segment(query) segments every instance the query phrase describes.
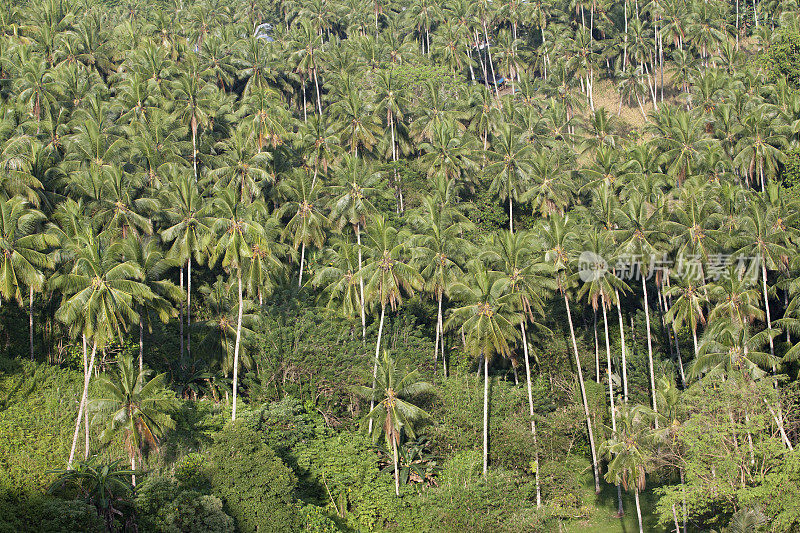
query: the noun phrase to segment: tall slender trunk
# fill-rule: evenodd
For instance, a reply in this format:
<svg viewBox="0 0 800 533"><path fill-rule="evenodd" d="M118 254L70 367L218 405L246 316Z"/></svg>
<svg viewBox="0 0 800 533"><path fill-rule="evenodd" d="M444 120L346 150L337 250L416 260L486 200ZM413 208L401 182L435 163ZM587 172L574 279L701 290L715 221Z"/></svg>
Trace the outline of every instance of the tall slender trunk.
<svg viewBox="0 0 800 533"><path fill-rule="evenodd" d="M435 341L434 362L434 373L436 370L438 358L439 344L439 340L441 332L440 327L441 326L440 321L442 301L442 296L440 293L438 296L438 310L437 314L436 335Z"/></svg>
<svg viewBox="0 0 800 533"><path fill-rule="evenodd" d="M374 390L377 377L377 372L379 360L380 347L385 315L385 304L381 304L381 311L378 334L377 338L373 371L373 376L372 387ZM371 433L373 425L371 417L370 419L369 424L369 432ZM374 397L370 402L370 412L374 407Z"/></svg>
<svg viewBox="0 0 800 533"><path fill-rule="evenodd" d="M615 289L616 294L621 344L621 356L622 372L623 394L624 402L627 403L628 399L628 384L627 375L626 346L624 330L624 326L621 308L621 303L618 290Z"/></svg>
<svg viewBox="0 0 800 533"><path fill-rule="evenodd" d="M306 86L306 82L304 74L302 77L302 85L303 107L303 111L304 123L308 122L307 121L307 105Z"/></svg>
<svg viewBox="0 0 800 533"><path fill-rule="evenodd" d="M238 302L237 325L234 355L233 384L233 395L232 416L232 420L235 420L236 416L237 401L238 381L239 352L240 350L241 335L243 308L242 281L241 270L240 266L237 270L237 282Z"/></svg>
<svg viewBox="0 0 800 533"><path fill-rule="evenodd" d="M595 381L599 384L601 380L600 375L599 343L597 331L597 310L593 308L593 325L595 361Z"/></svg>
<svg viewBox="0 0 800 533"><path fill-rule="evenodd" d="M84 433L85 441L84 456L88 461L90 442L89 419L86 415L84 418ZM84 374L86 375L88 372L88 363L86 339L85 335L82 335L83 361Z"/></svg>
<svg viewBox="0 0 800 533"><path fill-rule="evenodd" d="M639 489L637 484L636 486L636 481L634 481L634 485L635 500L639 529L639 533L644 533L642 522L640 502L639 495Z"/></svg>
<svg viewBox="0 0 800 533"><path fill-rule="evenodd" d="M509 191L509 199L508 197L509 205L509 230L512 235L513 233L513 202L511 193Z"/></svg>
<svg viewBox="0 0 800 533"><path fill-rule="evenodd" d="M646 277L643 272L640 272L644 297L644 306L646 322L646 328L648 352L649 373L650 381L652 405L654 412L657 412L656 390L655 386L654 371L653 356L649 309L649 303L646 284ZM658 419L656 416L655 421L655 427L658 428Z"/></svg>
<svg viewBox="0 0 800 533"><path fill-rule="evenodd" d="M397 498L400 496L399 483L398 455L397 444L397 439L392 435L393 454L395 490Z"/></svg>
<svg viewBox="0 0 800 533"><path fill-rule="evenodd" d="M135 456L133 454L130 459L131 463L131 470L134 471L136 470ZM135 474L132 474L132 486L135 487L136 485L136 478Z"/></svg>
<svg viewBox="0 0 800 533"><path fill-rule="evenodd" d="M143 372L143 363L144 341L144 318L143 313L140 314L139 327L139 373Z"/></svg>
<svg viewBox="0 0 800 533"><path fill-rule="evenodd" d="M593 428L590 414L588 404L582 371L582 367L579 356L570 307L568 299L564 291L563 295L566 307L571 337L581 393L586 421L590 447L592 458L592 464L595 483L595 490L598 495L600 492L600 485L597 456L594 439Z"/></svg>
<svg viewBox="0 0 800 533"><path fill-rule="evenodd" d="M438 316L438 319L440 335L440 345L442 360L443 370L443 374L446 379L448 374L447 361L446 357L444 336L443 323L443 316L440 305Z"/></svg>
<svg viewBox="0 0 800 533"><path fill-rule="evenodd" d="M33 338L34 334L33 327L33 305L34 289L32 285L29 289L29 337L30 359L32 362L34 359L34 347Z"/></svg>
<svg viewBox="0 0 800 533"><path fill-rule="evenodd" d="M187 357L191 362L191 253L190 253L187 260L187 319L186 342Z"/></svg>
<svg viewBox="0 0 800 533"><path fill-rule="evenodd" d="M497 76L496 76L490 49L490 43L487 28L486 22L484 19L483 23L484 33L486 40L487 57L489 62L492 77L496 95L499 99L499 92L497 84Z"/></svg>
<svg viewBox="0 0 800 533"><path fill-rule="evenodd" d="M366 339L365 305L364 300L364 287L363 278L360 273L362 266L362 256L360 230L360 224L355 224L355 231L357 240L358 250L359 278L360 300L360 310L362 326L362 343L365 343Z"/></svg>
<svg viewBox="0 0 800 533"><path fill-rule="evenodd" d="M302 287L302 281L304 265L305 251L305 243L302 243L301 248L301 259L299 276L298 281L298 287Z"/></svg>
<svg viewBox="0 0 800 533"><path fill-rule="evenodd" d="M612 423L612 434L616 437L617 430L616 427L616 417L615 400L613 384L611 358L610 340L609 333L607 313L607 305L605 293L601 293L601 303L603 310L603 314L607 362L607 375L609 391L610 408ZM624 512L621 488L617 483L618 511L618 515L622 516Z"/></svg>
<svg viewBox="0 0 800 533"><path fill-rule="evenodd" d="M768 330L772 331L771 322L771 316L768 299L767 284L767 278L766 265L763 255L761 258L762 284L762 288L764 300L767 325ZM773 338L770 334L769 339L770 355L774 357L774 345ZM772 369L774 373L775 368L774 363Z"/></svg>
<svg viewBox="0 0 800 533"><path fill-rule="evenodd" d="M193 173L196 184L198 178L197 163L197 132L196 119L193 115L191 125L192 129L192 133L193 153L192 157L193 167Z"/></svg>
<svg viewBox="0 0 800 533"><path fill-rule="evenodd" d="M84 415L85 410L88 398L88 390L91 374L93 370L97 344L96 340L94 340L91 356L87 370L84 377L84 386L78 413L74 435L68 462L68 468L71 468L76 450L78 436L80 429L81 419ZM87 456L88 454L88 446L87 448Z"/></svg>
<svg viewBox="0 0 800 533"><path fill-rule="evenodd" d="M489 391L489 375L488 371L489 363L489 357L484 356L484 397L483 430L483 475L486 476L488 469L488 448L489 444L488 433L489 401L488 403Z"/></svg>
<svg viewBox="0 0 800 533"><path fill-rule="evenodd" d="M527 387L527 391L529 407L529 412L531 419L531 432L533 437L534 453L534 468L536 491L536 496L537 508L541 508L541 493L539 471L539 462L538 445L535 418L535 413L532 395L531 370L530 371L529 352L526 334L526 329L524 323L520 323L524 352Z"/></svg>
<svg viewBox="0 0 800 533"><path fill-rule="evenodd" d="M184 305L182 299L179 306L179 325L180 347L180 363L182 368L185 367L184 338L184 324L183 320L184 312ZM181 264L179 275L179 281L181 292L183 292L184 286L184 269Z"/></svg>
<svg viewBox="0 0 800 533"><path fill-rule="evenodd" d="M315 67L313 71L316 90L316 95L319 113L320 116L322 116L322 110L320 92L316 68Z"/></svg>

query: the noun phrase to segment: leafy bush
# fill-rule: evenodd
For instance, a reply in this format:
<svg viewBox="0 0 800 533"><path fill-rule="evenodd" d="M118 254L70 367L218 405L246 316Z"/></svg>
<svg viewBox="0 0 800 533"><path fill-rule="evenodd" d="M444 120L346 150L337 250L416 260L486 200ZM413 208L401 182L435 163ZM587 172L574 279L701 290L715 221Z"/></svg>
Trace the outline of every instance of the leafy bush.
<svg viewBox="0 0 800 533"><path fill-rule="evenodd" d="M800 87L800 33L786 30L779 33L773 44L767 49L764 55L763 62L767 70L768 77L772 80L786 79L792 85L796 88Z"/></svg>
<svg viewBox="0 0 800 533"><path fill-rule="evenodd" d="M211 468L211 481L214 493L223 499L226 507L236 521L239 530L245 533L255 532L264 533L299 530L301 522L294 499L296 478L294 474L265 442L262 435L244 424L237 423L229 426L220 433L210 451Z"/></svg>

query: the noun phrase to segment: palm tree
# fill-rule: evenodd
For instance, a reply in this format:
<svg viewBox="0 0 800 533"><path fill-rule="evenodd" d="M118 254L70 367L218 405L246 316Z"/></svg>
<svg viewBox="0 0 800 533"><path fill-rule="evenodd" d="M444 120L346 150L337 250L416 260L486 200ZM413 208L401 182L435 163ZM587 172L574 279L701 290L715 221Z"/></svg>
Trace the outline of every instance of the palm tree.
<svg viewBox="0 0 800 533"><path fill-rule="evenodd" d="M99 396L90 401L88 410L94 413L93 421L109 420L101 436L101 442L108 443L121 429L124 433L125 447L129 456L132 471L136 471L136 456L141 457L143 448L147 446L157 451L159 439L167 429L174 428L175 423L170 414L177 406L173 392L166 387L166 374L160 374L149 380L150 370L136 371L132 357L126 356L119 361L117 372L101 375L96 381ZM136 485L135 473L132 477L132 485Z"/></svg>
<svg viewBox="0 0 800 533"><path fill-rule="evenodd" d="M212 237L210 212L211 202L205 201L201 196L197 182L186 172L173 171L166 186L161 192L162 215L164 219L161 235L165 243L172 243L169 252L170 257L177 261L180 266L180 286L183 290L183 263L187 265L187 323L186 350L191 358L191 333L192 255L198 264L201 264L210 250ZM181 358L183 362L183 332L180 331ZM181 330L183 323L183 303L181 300L180 319Z"/></svg>
<svg viewBox="0 0 800 533"><path fill-rule="evenodd" d="M358 316L362 308L359 290L356 281L358 271L357 246L345 240L337 239L332 246L325 250L321 263L323 266L316 271L313 280L314 286L321 286L327 293L326 307L337 311L346 318L352 319Z"/></svg>
<svg viewBox="0 0 800 533"><path fill-rule="evenodd" d="M452 284L463 272L463 266L469 250L469 244L462 236L472 225L465 216L448 204L440 204L431 197L425 197L419 212L415 213L411 223L417 230L413 240L414 265L419 271L424 281L423 289L437 300L437 319L434 358L434 370L435 372L440 345L442 357L444 375L447 376L447 362L445 356L443 328L443 312L442 308L443 296L447 295Z"/></svg>
<svg viewBox="0 0 800 533"><path fill-rule="evenodd" d="M697 277L687 270L678 279L678 284L668 287L665 292L665 296L671 299L676 297L665 316L665 320L671 323L674 331L686 324L690 326L692 333L695 358L699 352L697 337L697 327L699 323L704 325L706 321L704 314L704 306L707 302L707 291L701 290ZM681 378L685 385L684 365L680 365Z"/></svg>
<svg viewBox="0 0 800 533"><path fill-rule="evenodd" d="M619 429L616 435L604 442L601 446L601 453L611 458L608 464L608 471L605 477L607 481L622 485L626 491L633 486L640 533L644 533L642 522L639 492L644 489L646 480L646 471L650 461L649 447L655 438L650 427L650 420L654 418L653 413L641 405L629 406L624 404L620 407L619 416Z"/></svg>
<svg viewBox="0 0 800 533"><path fill-rule="evenodd" d="M409 236L403 231L399 231L387 223L383 216L377 215L368 231L369 245L369 257L367 263L360 269L359 277L365 281L365 305L380 305L380 317L373 372L373 379L377 372L386 306L393 312L402 304L404 293L413 295L414 290L421 289L422 277L409 263L411 252L408 243ZM375 406L371 404L371 409Z"/></svg>
<svg viewBox="0 0 800 533"><path fill-rule="evenodd" d="M377 211L373 201L381 194L379 186L380 176L372 170L371 166L362 159L347 154L343 156L338 174L339 183L330 187L331 201L329 220L340 230L347 225L351 226L355 234L358 248L358 266L359 272L363 265L362 261L361 232L366 224L368 217ZM363 277L359 274L359 281L362 327L362 339L366 338L365 306Z"/></svg>
<svg viewBox="0 0 800 533"><path fill-rule="evenodd" d="M621 242L620 251L628 254L639 266L639 276L641 280L643 293L648 349L648 357L653 410L657 413L655 378L653 359L652 340L649 313L649 303L647 289L647 278L653 262L657 256L659 243L663 238L663 234L660 216L661 212L650 204L642 194L634 193L626 204L625 208L618 210L618 241Z"/></svg>
<svg viewBox="0 0 800 533"><path fill-rule="evenodd" d="M384 350L378 373L371 388L363 386L356 389L361 396L376 406L365 416L374 443L383 435L387 445L391 445L393 452L394 471L396 496L400 497L398 463L398 448L404 433L414 439L418 426L429 418L428 413L411 403L416 397L433 391L433 386L427 382L421 381L419 372L415 370L410 372L398 368L395 359Z"/></svg>
<svg viewBox="0 0 800 533"><path fill-rule="evenodd" d="M163 278L168 270L174 267L174 261L165 258L162 250L161 243L154 237L138 238L130 234L125 240L120 243L122 257L138 267L143 274L142 283L148 287L152 293L152 298L141 300L138 305L139 321L139 371L143 371L144 341L145 322L149 330L152 334L152 315L156 314L162 322L167 323L176 313L172 302L183 301L183 292L170 281Z"/></svg>
<svg viewBox="0 0 800 533"><path fill-rule="evenodd" d="M320 209L320 192L322 188L322 182L315 182L306 170L298 170L291 178L281 181L278 186L278 194L286 200L276 212L276 217L281 218L287 213L291 214L291 218L287 224L283 233L284 238L291 236L293 249L301 248L300 270L298 278L298 286L302 288L302 281L305 261L306 247L311 246L322 247L325 239L325 229L329 222Z"/></svg>
<svg viewBox="0 0 800 533"><path fill-rule="evenodd" d="M218 275L214 284L205 284L200 287L203 305L208 317L201 325L204 332L199 346L200 352L211 358L208 367L218 364L226 378L233 369L236 352L236 347L239 306L234 285L238 282L233 276L227 281ZM240 334L239 358L244 368L251 368L252 364L247 341L255 335L252 328L257 322L256 305L251 299L243 298L242 323Z"/></svg>
<svg viewBox="0 0 800 533"><path fill-rule="evenodd" d="M699 353L691 367L690 376L696 379L703 375L730 377L743 373L753 380L757 380L764 377L768 373L763 369L777 366L778 358L759 350L772 338L778 334L777 330L764 330L754 334L750 325L746 324L739 324L725 319L721 319L706 331L700 344Z"/></svg>
<svg viewBox="0 0 800 533"><path fill-rule="evenodd" d="M507 284L506 291L520 315L519 325L524 357L531 429L535 447L538 447L533 399L527 330L529 320L537 329L548 330L536 320L533 315L544 316L544 299L556 286L552 276L552 265L544 261L539 251L541 244L535 240L534 235L526 230L519 231L515 234L510 231L496 234L491 242L491 248L487 250L486 257L496 264L504 276ZM541 507L541 496L538 453L538 448L535 452L535 472L537 496L537 507Z"/></svg>
<svg viewBox="0 0 800 533"><path fill-rule="evenodd" d="M119 512L114 506L117 501L121 499L132 491L132 481L135 471L121 468L119 464L123 459L118 459L109 463L103 463L95 456L85 461L81 461L73 468L55 470L47 473L58 474L57 478L48 489L48 494L54 494L66 489L68 494L74 488L97 508L105 521L107 528L111 528Z"/></svg>
<svg viewBox="0 0 800 533"><path fill-rule="evenodd" d="M516 339L516 326L520 319L520 315L514 308L514 302L506 297L506 280L502 273L488 270L480 260L474 260L469 264L468 282L455 282L451 288L451 293L460 306L452 311L444 326L445 330L461 329L465 335L465 350L469 356L482 358L484 370L483 464L483 474L487 473L488 467L489 437L488 433L489 375L489 364L495 354L508 358L511 354L509 342Z"/></svg>
<svg viewBox="0 0 800 533"><path fill-rule="evenodd" d="M578 350L568 293L571 282L575 281L570 271L574 260L572 248L576 237L569 217L557 214L550 217L547 222L542 224L540 234L544 242L545 260L551 264L554 271L557 291L561 293L565 304L581 394L590 446L596 493L600 494L600 486L598 464L594 438L594 431L588 404L581 363Z"/></svg>
<svg viewBox="0 0 800 533"><path fill-rule="evenodd" d="M3 254L0 264L0 301L15 299L22 308L23 294L23 286L27 286L29 294L29 337L30 359L34 359L33 330L33 292L42 290L45 280L42 269L55 267L52 258L45 253L58 244L57 238L52 234L40 231L47 217L41 212L31 208L29 203L17 195L9 199L0 197L0 249Z"/></svg>
<svg viewBox="0 0 800 533"><path fill-rule="evenodd" d="M493 178L489 189L491 194L496 194L503 200L507 200L509 208L509 229L513 234L513 199L519 200L526 188L529 174L531 170L527 161L530 157L530 144L507 124L503 124L497 136L492 143L492 150L487 153L490 163L484 171Z"/></svg>
<svg viewBox="0 0 800 533"><path fill-rule="evenodd" d="M183 64L188 66L186 71L182 73L173 84L172 90L173 100L171 104L172 111L177 115L180 120L188 124L192 137L192 162L195 182L198 178L198 170L197 163L198 157L197 140L200 129L208 126L214 106L215 87L207 83L201 78L196 61L189 60Z"/></svg>
<svg viewBox="0 0 800 533"><path fill-rule="evenodd" d="M784 222L784 213L760 198L749 201L743 223L742 241L747 243L735 253L743 257L755 258L760 264L764 308L768 330L772 330L772 323L769 305L767 279L767 269L774 270L785 270L788 263L790 252L786 245L796 232ZM770 355L774 356L774 345L772 337L769 337Z"/></svg>
<svg viewBox="0 0 800 533"><path fill-rule="evenodd" d="M237 280L238 310L233 367L233 394L232 421L236 416L238 380L239 352L241 343L242 319L244 310L243 287L244 270L249 266L253 245L259 242L264 232L263 228L256 220L256 216L265 209L260 201L248 203L238 195L238 187L229 187L218 190L214 200L216 215L211 229L217 237L217 242L210 261L212 265L220 261L223 268L229 271L235 271Z"/></svg>
<svg viewBox="0 0 800 533"><path fill-rule="evenodd" d="M107 238L90 234L79 239L79 245L71 271L59 274L51 278L52 287L64 294L62 303L54 316L74 333L83 335L92 342L92 352L86 370L82 395L68 464L72 465L82 416L87 402L89 382L94 365L96 350L115 340L122 340L124 332L130 324L137 324L141 318L135 309L135 302L155 297L149 287L141 282L143 274L137 265L122 258L120 247L110 242Z"/></svg>

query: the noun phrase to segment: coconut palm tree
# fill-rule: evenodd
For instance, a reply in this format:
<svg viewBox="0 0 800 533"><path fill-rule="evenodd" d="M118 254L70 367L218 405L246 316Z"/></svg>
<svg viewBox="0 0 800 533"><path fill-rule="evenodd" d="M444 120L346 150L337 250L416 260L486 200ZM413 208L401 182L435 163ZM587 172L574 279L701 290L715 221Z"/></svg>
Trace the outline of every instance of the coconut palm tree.
<svg viewBox="0 0 800 533"><path fill-rule="evenodd" d="M452 284L462 273L469 249L469 243L461 236L473 226L467 218L447 203L441 204L431 197L424 197L419 211L413 214L412 225L417 231L413 238L414 265L419 271L424 281L423 290L432 295L437 303L436 331L434 357L434 371L435 371L440 346L442 357L444 375L447 376L447 362L445 356L443 328L443 297L447 295Z"/></svg>
<svg viewBox="0 0 800 533"><path fill-rule="evenodd" d="M618 210L618 221L617 240L620 244L620 251L627 254L634 262L638 264L643 293L648 351L648 358L653 411L657 412L655 380L651 331L649 313L649 302L647 290L647 278L658 255L660 242L664 239L663 225L661 223L661 210L656 208L646 200L645 194L634 192L624 207Z"/></svg>
<svg viewBox="0 0 800 533"><path fill-rule="evenodd" d="M155 237L138 238L130 235L120 243L122 256L128 261L137 266L143 275L142 283L148 287L152 293L152 298L144 299L138 302L139 324L139 372L144 369L144 336L145 324L151 334L154 314L163 322L167 323L169 319L177 314L173 302L183 302L183 291L177 287L169 280L163 279L167 271L175 266L175 262L164 257L161 242Z"/></svg>
<svg viewBox="0 0 800 533"><path fill-rule="evenodd" d="M187 323L186 350L191 358L191 307L192 285L192 256L199 265L203 262L210 251L213 235L211 229L212 220L210 215L212 204L201 197L198 184L189 173L174 169L170 173L166 185L161 191L160 200L163 207L161 214L163 218L161 236L165 243L171 243L169 257L178 262L180 271L180 288L183 289L183 265L186 264L187 292L186 306L187 310ZM184 346L183 331L180 332L181 359L183 362ZM183 329L183 302L180 301L180 328Z"/></svg>
<svg viewBox="0 0 800 533"><path fill-rule="evenodd" d="M151 370L137 371L132 358L127 356L119 360L117 371L101 375L95 381L99 396L90 400L88 410L94 414L93 421L98 422L107 420L106 426L101 436L102 443L109 443L121 430L124 435L125 448L129 456L132 471L136 472L136 458L141 456L145 446L157 452L160 437L169 429L174 428L175 423L171 416L177 405L173 392L166 387L166 374L160 374L148 380ZM136 486L136 476L132 474L132 484Z"/></svg>
<svg viewBox="0 0 800 533"><path fill-rule="evenodd" d="M451 288L452 297L457 303L444 325L445 331L461 329L465 336L465 350L468 355L482 359L484 375L483 459L483 474L487 474L488 466L489 440L488 426L489 384L489 366L493 356L511 357L510 341L516 340L516 328L521 316L514 307L515 302L507 297L507 281L502 273L488 270L482 261L475 259L469 265L467 282L455 282Z"/></svg>
<svg viewBox="0 0 800 533"><path fill-rule="evenodd" d="M183 63L186 67L172 84L172 93L173 99L170 103L170 108L180 120L188 125L192 135L192 163L195 182L198 178L198 146L197 141L200 130L208 126L215 107L215 89L214 85L206 83L200 75L197 62L190 59Z"/></svg>
<svg viewBox="0 0 800 533"><path fill-rule="evenodd" d="M96 350L116 340L120 340L130 324L139 324L140 316L135 310L136 302L155 297L152 291L141 281L144 275L135 263L123 259L120 248L107 238L89 233L87 237L80 237L71 271L57 274L51 280L51 287L62 292L63 300L55 315L56 319L65 324L73 333L84 335L92 344L92 352L89 360L68 464L72 465L82 416L87 403L89 382L94 366Z"/></svg>
<svg viewBox="0 0 800 533"><path fill-rule="evenodd" d="M398 463L398 448L404 435L414 439L419 426L429 418L429 414L411 402L419 396L433 391L433 386L427 382L421 381L419 372L415 370L410 372L399 368L394 358L384 350L377 374L372 387L360 386L356 390L361 396L375 405L364 418L374 443L383 436L387 445L392 447L393 455L396 497L400 497Z"/></svg>
<svg viewBox="0 0 800 533"><path fill-rule="evenodd" d="M359 272L363 266L361 234L368 220L378 210L372 202L381 196L381 191L379 187L380 175L375 172L370 165L362 159L346 154L342 158L338 172L338 183L330 187L331 200L329 220L340 230L349 225L353 228L358 248L358 266ZM362 339L366 339L365 304L363 278L358 274L360 296L362 327Z"/></svg>
<svg viewBox="0 0 800 533"><path fill-rule="evenodd" d="M545 260L551 264L555 274L556 290L562 295L565 304L583 405L589 440L595 484L595 490L599 495L600 487L597 453L595 446L593 425L591 419L583 376L582 366L578 350L568 293L575 279L571 272L574 261L574 243L577 237L574 232L573 223L568 217L556 214L541 224L540 234L543 241Z"/></svg>
<svg viewBox="0 0 800 533"><path fill-rule="evenodd" d="M490 193L498 195L501 200L507 200L509 209L509 229L513 234L513 203L515 199L519 200L526 189L529 176L531 170L528 160L531 156L530 146L523 137L508 124L503 124L492 143L492 149L487 152L488 164L484 171L493 178L489 188Z"/></svg>
<svg viewBox="0 0 800 533"><path fill-rule="evenodd" d="M406 232L397 230L388 223L383 216L377 215L368 231L368 258L366 263L360 270L358 275L365 282L365 306L380 306L380 315L373 372L373 379L377 372L386 309L387 305L393 313L402 305L404 293L411 295L422 287L422 277L410 264L412 253L409 244L409 236ZM370 409L375 406L371 404Z"/></svg>
<svg viewBox="0 0 800 533"><path fill-rule="evenodd" d="M491 246L486 252L485 257L493 262L506 279L508 297L512 300L521 317L519 325L524 356L529 409L534 446L538 447L535 419L535 412L533 400L527 329L529 321L539 330L548 331L546 327L537 321L536 317L544 316L545 299L556 286L553 277L552 265L544 261L539 249L542 245L535 240L533 233L524 230L513 233L509 231L494 235L491 241ZM538 452L537 448L534 472L536 480L537 498L537 507L541 507L541 493L539 475Z"/></svg>
<svg viewBox="0 0 800 533"><path fill-rule="evenodd" d="M41 231L46 218L43 213L32 208L28 202L19 196L8 199L0 197L0 249L3 254L0 263L0 301L15 299L21 308L23 304L23 287L27 287L29 295L29 339L30 359L34 359L33 328L33 300L34 292L43 290L45 280L43 269L54 267L54 262L47 252L58 244L58 240L53 234Z"/></svg>
<svg viewBox="0 0 800 533"><path fill-rule="evenodd" d="M302 287L302 281L305 262L306 247L314 246L321 248L325 239L325 229L330 223L321 210L320 192L322 188L322 182L314 182L310 174L303 170L299 170L290 178L280 182L277 188L277 193L285 200L276 212L276 217L281 218L288 213L291 217L284 230L283 237L291 237L293 249L301 248L301 255L298 279L298 286Z"/></svg>
<svg viewBox="0 0 800 533"><path fill-rule="evenodd" d="M745 244L735 253L742 257L755 259L760 265L763 301L767 328L772 330L772 322L769 304L768 291L767 269L774 270L785 270L788 263L790 252L786 245L790 242L790 239L796 235L795 230L784 221L785 216L783 210L777 209L762 199L758 198L748 203L743 222L741 241ZM770 355L775 355L773 340L769 337Z"/></svg>
<svg viewBox="0 0 800 533"><path fill-rule="evenodd" d="M619 429L617 433L601 445L601 453L610 458L607 473L605 477L607 481L617 484L621 484L626 491L633 487L640 533L644 533L642 522L639 492L645 488L646 478L646 472L650 462L650 449L655 437L651 429L650 424L654 414L645 407L640 405L630 406L624 404L620 407L619 416Z"/></svg>
<svg viewBox="0 0 800 533"><path fill-rule="evenodd" d="M259 200L248 204L245 199L239 196L239 188L230 186L218 190L214 200L215 213L212 231L218 238L210 262L213 266L219 261L224 269L235 272L237 281L238 309L233 367L233 394L232 421L236 418L238 383L239 354L241 345L242 317L244 312L243 281L252 253L252 246L259 242L264 230L256 218L266 209Z"/></svg>

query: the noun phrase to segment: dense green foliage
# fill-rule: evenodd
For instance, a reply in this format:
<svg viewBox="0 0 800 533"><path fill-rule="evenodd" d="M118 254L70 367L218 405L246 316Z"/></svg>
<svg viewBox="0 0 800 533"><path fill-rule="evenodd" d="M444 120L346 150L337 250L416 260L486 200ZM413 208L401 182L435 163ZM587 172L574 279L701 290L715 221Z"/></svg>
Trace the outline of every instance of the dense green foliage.
<svg viewBox="0 0 800 533"><path fill-rule="evenodd" d="M553 531L598 530L793 531L800 528L800 391L797 378L800 349L800 13L795 2L726 0L598 1L330 0L164 1L0 0L0 532L135 531L170 532Z"/></svg>

